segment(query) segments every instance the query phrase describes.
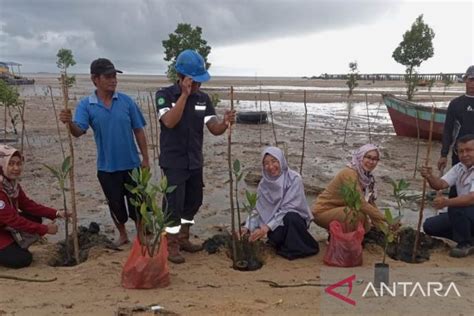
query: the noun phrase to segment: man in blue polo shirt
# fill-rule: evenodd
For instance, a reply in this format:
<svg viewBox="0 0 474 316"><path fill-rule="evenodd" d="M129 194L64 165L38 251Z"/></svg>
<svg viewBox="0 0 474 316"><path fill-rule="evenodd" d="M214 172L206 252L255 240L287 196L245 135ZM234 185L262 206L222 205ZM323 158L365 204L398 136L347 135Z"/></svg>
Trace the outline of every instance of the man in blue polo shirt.
<svg viewBox="0 0 474 316"><path fill-rule="evenodd" d="M457 150L460 162L454 165L444 176L440 178L433 175L431 167L423 167L420 174L427 180L432 188L436 190L440 190L455 186L457 190L457 196L448 198L440 196L434 199L433 206L437 209L441 209L447 207L448 211L427 219L424 224L423 227L426 234L450 239L457 242L457 246L450 251L450 256L455 257L464 257L474 253L474 134L468 134L461 137L457 140Z"/></svg>
<svg viewBox="0 0 474 316"><path fill-rule="evenodd" d="M117 81L116 73L123 73L116 69L110 60L104 58L100 58L93 61L90 68L91 79L97 89L93 94L81 100L77 106L74 121L70 110L61 110L60 119L63 123L68 124L72 135L78 137L86 133L89 126L93 129L97 150L97 175L104 193L107 199L112 218L119 232L118 246L129 242L125 224L129 217L137 223L138 212L130 202L131 193L125 187L125 183L133 184L129 174L131 170L140 166L149 168L149 159L147 149L147 144L144 130L145 122L143 115L137 105L129 96L116 91ZM142 156L142 162L140 160L135 141L140 149Z"/></svg>
<svg viewBox="0 0 474 316"><path fill-rule="evenodd" d="M179 251L195 252L202 249L201 245L192 244L189 239L190 235L189 231L190 225L194 223L194 217L202 204L203 198L203 129L205 124L212 135L220 135L224 133L229 125L235 121L235 111L226 111L223 120L218 119L214 108L208 95L200 90L201 83L209 80L210 76L206 69L205 62L202 56L194 50L184 50L177 58L175 68L179 79L177 83L172 86L159 90L156 94L156 104L159 115L161 128L160 139L160 154L159 163L170 185L177 185L176 189L172 193L167 195L168 209L168 216L173 225L167 231L168 240L169 260L174 263L185 263L185 259Z"/></svg>

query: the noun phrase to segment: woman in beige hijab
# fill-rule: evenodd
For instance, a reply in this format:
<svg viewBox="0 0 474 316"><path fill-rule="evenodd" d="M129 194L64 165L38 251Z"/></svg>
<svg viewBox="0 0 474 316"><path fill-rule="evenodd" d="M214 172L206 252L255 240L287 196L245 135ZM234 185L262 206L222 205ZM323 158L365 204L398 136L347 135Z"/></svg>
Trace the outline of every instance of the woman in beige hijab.
<svg viewBox="0 0 474 316"><path fill-rule="evenodd" d="M32 255L27 248L29 244L26 239L35 239L35 236L41 236L47 234L56 234L58 230L57 226L54 222L46 224L42 224L42 216L51 219L62 218L66 215L64 211L60 211L38 204L27 197L19 183L19 178L23 170L24 159L18 150L8 145L0 145L0 265L13 268L22 268L30 265L32 261Z"/></svg>

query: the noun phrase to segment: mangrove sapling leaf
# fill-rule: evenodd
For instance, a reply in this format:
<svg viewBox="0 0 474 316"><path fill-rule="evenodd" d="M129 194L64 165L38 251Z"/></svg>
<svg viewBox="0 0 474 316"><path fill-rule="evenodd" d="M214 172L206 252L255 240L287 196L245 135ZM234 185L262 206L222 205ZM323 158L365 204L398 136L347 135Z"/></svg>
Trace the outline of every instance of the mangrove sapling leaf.
<svg viewBox="0 0 474 316"><path fill-rule="evenodd" d="M69 156L62 161L61 167L57 168L43 164L52 174L57 180L63 197L63 207L66 214L68 210L67 203L66 195L65 193L69 190L65 186L66 180L69 175L71 168L71 157ZM65 248L68 262L71 260L69 249L69 231L68 229L69 219L67 215L65 217Z"/></svg>
<svg viewBox="0 0 474 316"><path fill-rule="evenodd" d="M386 255L387 249L389 244L394 242L398 233L400 229L400 224L402 217L401 215L394 218L389 208L386 208L384 212L385 221L377 225L378 229L383 232L384 236L384 252L383 259L382 263L385 264L386 259Z"/></svg>
<svg viewBox="0 0 474 316"><path fill-rule="evenodd" d="M361 194L358 189L357 185L358 185L356 181L347 180L349 181L344 182L340 190L340 195L342 196L344 203L347 206L344 208L345 218L344 222L347 224L348 223L352 226L356 225L358 219L362 204L362 198Z"/></svg>
<svg viewBox="0 0 474 316"><path fill-rule="evenodd" d="M237 158L235 161L234 159L233 168L233 172L236 174L240 173L241 167L240 161Z"/></svg>
<svg viewBox="0 0 474 316"><path fill-rule="evenodd" d="M411 187L409 182L403 179L396 181L390 178L389 177L389 182L392 186L393 191L392 196L395 200L397 204L398 214L400 217L402 214L402 210L406 204L412 202L416 201L420 198L420 194L408 194L407 190Z"/></svg>
<svg viewBox="0 0 474 316"><path fill-rule="evenodd" d="M167 208L166 194L171 193L175 190L176 186L168 186L168 182L166 177L162 177L158 185L151 183L152 174L148 168L141 168L132 170L130 175L135 185L126 185L126 187L133 195L131 202L139 211L141 218L139 234L140 241L143 253L147 252L150 256L154 256L155 252L160 247L157 247L161 240L161 235L169 224L168 219L165 215ZM158 194L163 195L165 210L158 206Z"/></svg>

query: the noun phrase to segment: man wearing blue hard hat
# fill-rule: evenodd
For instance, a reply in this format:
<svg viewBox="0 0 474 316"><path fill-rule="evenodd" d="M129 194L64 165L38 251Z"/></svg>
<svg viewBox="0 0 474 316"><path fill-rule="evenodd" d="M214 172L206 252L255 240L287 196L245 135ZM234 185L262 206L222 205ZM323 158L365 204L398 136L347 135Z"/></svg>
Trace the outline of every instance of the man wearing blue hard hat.
<svg viewBox="0 0 474 316"><path fill-rule="evenodd" d="M202 250L202 246L190 243L190 227L194 222L194 217L202 204L203 198L203 130L205 124L212 135L222 135L235 120L235 111L226 111L223 120L219 120L209 96L200 90L201 83L209 80L210 76L207 70L204 58L197 51L188 49L180 53L177 58L175 67L178 77L178 82L169 87L159 90L156 94L156 104L161 126L160 141L160 154L159 163L170 185L176 185L176 189L171 193L167 195L168 216L173 225L167 229L168 239L169 261L176 263L184 263L185 259L179 251L196 252Z"/></svg>

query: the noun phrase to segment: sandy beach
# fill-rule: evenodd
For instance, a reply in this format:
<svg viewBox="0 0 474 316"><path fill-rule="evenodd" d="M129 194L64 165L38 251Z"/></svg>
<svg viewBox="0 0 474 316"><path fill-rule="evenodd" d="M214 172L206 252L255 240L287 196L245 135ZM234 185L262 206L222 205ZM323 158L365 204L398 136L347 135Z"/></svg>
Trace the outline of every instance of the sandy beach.
<svg viewBox="0 0 474 316"><path fill-rule="evenodd" d="M56 277L55 282L37 283L0 279L0 315L113 315L121 307L156 304L171 312L184 315L280 315L351 314L426 315L466 314L474 305L471 293L474 286L474 256L460 259L448 257L449 247L435 251L428 262L415 265L388 259L395 280L403 281L455 282L462 296L426 297L418 293L412 297L361 297L361 293L373 277L373 264L382 260L383 250L371 244L364 249L364 266L350 269L328 269L323 263L327 233L312 223L311 232L320 243L320 254L310 258L288 261L269 252L263 269L253 272L234 271L224 250L211 256L204 252L186 256L186 263L181 265L170 264L171 284L168 288L149 290L125 290L120 285L121 270L131 246L126 246L119 252L102 248L92 248L87 261L73 267L49 267L48 261L54 250L54 243L64 237L64 227L46 242L32 247L34 261L31 267L16 271L0 268L0 274L45 279ZM409 180L413 192L421 193L422 181L418 174L414 175L417 153L417 140L396 136L380 93L404 94L404 81L361 81L349 103L344 81L291 78L239 78L223 77L214 79L202 88L212 94L217 93L222 101L216 108L219 114L230 107L229 86L234 86L236 111L269 110L270 96L274 124L254 125L236 124L232 134L232 159L239 159L249 174L256 176L260 173L259 158L263 147L277 142L287 155L290 167L301 172L308 187L322 189L346 163L352 150L369 141L381 146L382 158L375 172L379 198L378 207L395 207L388 178ZM38 202L58 208L62 206L60 191L44 164L58 166L63 159L60 143L68 150L66 129L61 125L59 139L53 108L47 87L52 86L56 109L63 107L57 75L28 75L35 78L36 86L20 87L20 94L26 102L26 135L24 147L26 162L21 183L27 194ZM204 202L192 231L201 242L230 225L226 136L214 137L206 130L204 144L205 176ZM106 202L96 177L96 150L91 129L83 137L74 140L76 185L76 200L80 224L88 225L92 220L99 223L102 231L112 238L116 236ZM169 84L163 76L119 76L119 89L138 99L148 123L146 128L151 158L157 155L155 117L149 107L150 92ZM260 280L269 280L284 284L337 282L353 273L363 282L355 287L352 296L359 296L357 306L348 306L325 293L324 286L317 287L273 288ZM464 84L456 83L445 91L439 82L430 93L422 86L415 100L430 105L432 96L438 107L446 106L450 99L464 92ZM71 106L80 98L91 93L93 87L87 75L77 75L78 83L70 90ZM419 206L414 204L404 211L403 223L413 227L417 224ZM304 108L303 99L305 89L308 114L303 170L300 166L303 143ZM417 166L426 159L427 141L420 141ZM434 142L430 159L434 164L439 157L440 143ZM253 183L242 183L242 189L256 190ZM425 210L425 218L435 214L429 204ZM152 169L157 180L159 168L156 160ZM317 196L309 193L307 197L310 206ZM133 234L133 223L127 223L128 231ZM348 107L352 112L348 121Z"/></svg>

